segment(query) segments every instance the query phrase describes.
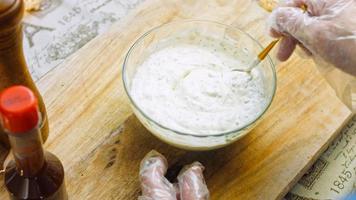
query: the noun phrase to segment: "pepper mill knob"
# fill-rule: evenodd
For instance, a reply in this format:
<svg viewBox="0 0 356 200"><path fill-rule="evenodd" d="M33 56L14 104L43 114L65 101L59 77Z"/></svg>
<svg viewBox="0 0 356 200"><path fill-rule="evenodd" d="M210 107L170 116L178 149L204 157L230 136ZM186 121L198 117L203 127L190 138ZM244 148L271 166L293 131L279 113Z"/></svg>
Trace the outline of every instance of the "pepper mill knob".
<svg viewBox="0 0 356 200"><path fill-rule="evenodd" d="M0 3L0 29L4 30L14 28L19 25L22 19L24 12L24 4L23 0L1 0Z"/></svg>

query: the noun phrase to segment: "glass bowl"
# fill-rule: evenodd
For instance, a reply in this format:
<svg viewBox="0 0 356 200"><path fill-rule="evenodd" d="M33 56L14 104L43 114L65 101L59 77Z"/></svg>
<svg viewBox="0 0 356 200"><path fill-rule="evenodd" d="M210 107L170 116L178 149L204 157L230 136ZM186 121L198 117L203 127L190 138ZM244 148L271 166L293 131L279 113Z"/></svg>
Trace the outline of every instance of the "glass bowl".
<svg viewBox="0 0 356 200"><path fill-rule="evenodd" d="M232 131L211 135L206 135L181 132L165 126L159 123L153 119L141 109L132 97L130 93L131 84L137 68L144 62L146 58L156 51L174 42L183 42L191 41L192 43L201 37L208 37L216 39L232 45L236 50L238 58L242 63L248 65L258 54L262 50L262 46L252 36L240 29L219 23L208 21L189 21L173 22L159 26L150 30L138 39L129 50L126 56L123 67L122 75L125 90L130 100L133 111L142 124L154 135L163 141L176 147L188 150L194 150L198 151L216 149L227 145L243 137L252 129L256 126L269 107L275 94L276 86L276 75L274 65L269 55L258 67L262 75L265 89L266 101L263 111L257 117L246 124Z"/></svg>

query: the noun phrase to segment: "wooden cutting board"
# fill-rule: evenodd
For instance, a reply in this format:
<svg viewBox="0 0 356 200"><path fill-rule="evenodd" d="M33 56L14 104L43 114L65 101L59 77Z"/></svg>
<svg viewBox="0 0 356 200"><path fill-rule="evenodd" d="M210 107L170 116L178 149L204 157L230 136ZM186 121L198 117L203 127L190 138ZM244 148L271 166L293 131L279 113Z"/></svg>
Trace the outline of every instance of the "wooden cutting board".
<svg viewBox="0 0 356 200"><path fill-rule="evenodd" d="M139 36L154 26L174 20L187 19L208 19L240 27L252 34L263 44L267 44L271 39L265 36L267 13L252 0L147 0L119 24L115 25L109 32L95 39L54 70L49 73L37 83L44 97L48 109L51 132L46 147L60 158L65 166L67 190L71 199L91 199L95 200L116 199L129 200L137 199L140 193L138 178L139 163L146 153L155 148L166 156L172 169L168 176L173 177L182 165L198 160L206 166L205 176L213 199L261 199L265 200L281 199L318 157L336 135L351 113L337 98L331 89L318 73L310 60L304 60L295 56L287 62L278 65L278 90L272 105L263 121L248 135L239 141L223 149L207 152L188 152L171 147L159 141L144 128L132 113L122 85L121 70L124 56L128 49ZM7 199L4 187L0 187L0 199Z"/></svg>

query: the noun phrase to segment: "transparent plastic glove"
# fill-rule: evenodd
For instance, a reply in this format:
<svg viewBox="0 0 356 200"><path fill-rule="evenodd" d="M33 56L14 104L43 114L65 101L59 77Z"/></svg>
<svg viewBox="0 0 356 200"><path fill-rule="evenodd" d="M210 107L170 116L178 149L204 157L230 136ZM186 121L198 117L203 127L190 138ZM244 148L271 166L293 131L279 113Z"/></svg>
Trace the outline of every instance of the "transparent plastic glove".
<svg viewBox="0 0 356 200"><path fill-rule="evenodd" d="M356 76L356 19L356 0L291 0L285 2L283 7L279 7L273 11L270 17L271 31L271 36L278 37L285 34L286 38L281 43L281 47L278 54L278 58L285 61L290 56L299 41L309 51L315 56L319 57L346 72ZM308 8L308 12L304 12L300 8L304 3Z"/></svg>
<svg viewBox="0 0 356 200"><path fill-rule="evenodd" d="M208 200L209 198L209 192L204 179L203 172L204 168L201 163L197 162L194 162L194 163L190 165L183 168L178 177L179 186L180 190L180 194L181 200Z"/></svg>
<svg viewBox="0 0 356 200"><path fill-rule="evenodd" d="M141 162L140 171L140 178L142 191L142 195L137 199L142 200L209 200L209 192L204 180L203 172L204 168L199 162L196 162L183 168L178 177L178 183L171 184L164 176L167 170L167 161L162 155L155 151L149 152Z"/></svg>
<svg viewBox="0 0 356 200"><path fill-rule="evenodd" d="M354 111L356 110L355 83L356 69L356 0L288 0L283 2L282 6L275 9L272 13L269 20L270 24L271 36L275 37L279 37L283 36L277 56L282 61L287 60L293 52L297 44L298 44L309 54L314 58L319 69L326 79L334 89L342 101ZM303 5L307 5L308 11L304 13L301 7Z"/></svg>
<svg viewBox="0 0 356 200"><path fill-rule="evenodd" d="M159 153L155 151L151 151L151 152L147 154L141 163L139 176L140 175L141 186L142 192L142 196L139 197L139 200L177 200L176 195L176 189L173 184L170 183L164 176L167 170L167 161L164 156Z"/></svg>

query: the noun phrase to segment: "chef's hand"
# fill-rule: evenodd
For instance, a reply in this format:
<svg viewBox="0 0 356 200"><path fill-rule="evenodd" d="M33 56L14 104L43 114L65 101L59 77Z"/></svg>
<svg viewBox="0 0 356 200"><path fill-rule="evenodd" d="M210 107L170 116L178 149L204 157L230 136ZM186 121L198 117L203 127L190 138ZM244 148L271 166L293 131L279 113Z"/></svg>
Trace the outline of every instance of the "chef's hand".
<svg viewBox="0 0 356 200"><path fill-rule="evenodd" d="M209 200L209 192L206 185L204 180L203 173L204 167L200 163L196 162L189 166L186 166L181 172L178 177L178 184L173 184L168 181L164 176L167 170L167 161L162 155L155 151L151 151L151 152L147 154L141 163L140 170L140 177L142 192L142 196L139 197L139 200Z"/></svg>
<svg viewBox="0 0 356 200"><path fill-rule="evenodd" d="M203 172L204 168L199 162L194 162L194 163L188 166L184 167L178 176L179 189L180 195L180 199L183 200L208 200L209 198L209 192L204 180Z"/></svg>
<svg viewBox="0 0 356 200"><path fill-rule="evenodd" d="M142 192L143 196L139 197L139 200L153 200L157 199L168 200L176 200L176 192L175 188L164 176L167 170L167 161L162 155L155 151L151 151L151 152L147 154L141 163L139 175L140 175L140 179Z"/></svg>
<svg viewBox="0 0 356 200"><path fill-rule="evenodd" d="M279 60L284 61L290 57L296 46L298 44L316 59L321 59L352 75L356 76L356 0L286 0L281 7L279 7L272 12L270 19L271 36L277 38L283 36L277 56ZM302 5L307 5L307 12L303 12Z"/></svg>

